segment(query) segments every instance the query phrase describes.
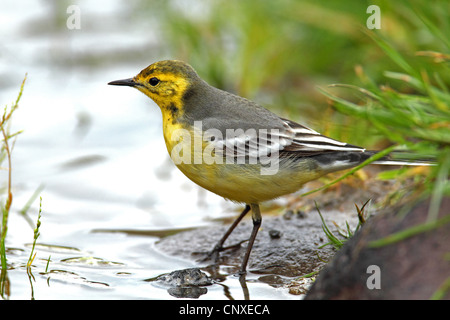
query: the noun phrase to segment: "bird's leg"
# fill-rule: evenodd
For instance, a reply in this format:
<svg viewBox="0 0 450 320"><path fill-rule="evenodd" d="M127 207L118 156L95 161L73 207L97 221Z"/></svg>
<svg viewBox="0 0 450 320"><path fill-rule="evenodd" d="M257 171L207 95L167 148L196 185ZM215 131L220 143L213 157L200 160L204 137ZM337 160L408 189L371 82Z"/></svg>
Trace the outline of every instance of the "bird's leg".
<svg viewBox="0 0 450 320"><path fill-rule="evenodd" d="M257 204L251 204L252 214L253 227L252 231L247 248L247 250L243 260L242 263L239 273L240 275L244 275L246 273L246 269L250 254L257 234L262 222L262 217L260 211L259 205Z"/></svg>
<svg viewBox="0 0 450 320"><path fill-rule="evenodd" d="M212 258L216 261L217 261L219 252L224 250L223 245L228 237L243 218L250 210L250 205L246 205L243 211L242 212L229 228L223 236L218 242L213 249L209 252L207 256L204 260L208 260Z"/></svg>

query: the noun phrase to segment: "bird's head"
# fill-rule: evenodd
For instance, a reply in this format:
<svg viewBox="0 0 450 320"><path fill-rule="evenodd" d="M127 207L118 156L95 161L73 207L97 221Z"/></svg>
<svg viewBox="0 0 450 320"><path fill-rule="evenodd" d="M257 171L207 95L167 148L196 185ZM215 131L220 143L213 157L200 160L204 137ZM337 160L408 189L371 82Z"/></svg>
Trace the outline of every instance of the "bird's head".
<svg viewBox="0 0 450 320"><path fill-rule="evenodd" d="M164 60L152 64L143 70L133 78L113 81L107 84L114 85L135 87L153 100L161 109L174 108L182 108L182 101L185 95L200 79L194 69L189 65L181 61L175 60Z"/></svg>

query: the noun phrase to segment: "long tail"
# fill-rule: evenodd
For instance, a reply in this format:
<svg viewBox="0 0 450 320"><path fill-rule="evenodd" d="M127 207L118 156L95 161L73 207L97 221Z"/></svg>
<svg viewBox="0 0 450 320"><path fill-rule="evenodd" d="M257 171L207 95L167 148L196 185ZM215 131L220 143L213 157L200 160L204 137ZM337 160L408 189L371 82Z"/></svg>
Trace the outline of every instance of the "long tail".
<svg viewBox="0 0 450 320"><path fill-rule="evenodd" d="M431 158L416 159L413 154L409 153L405 151L394 151L387 156L373 162L370 164L387 165L396 165L419 166L432 166L436 165L435 159ZM372 154L372 155L378 152L374 151L366 151Z"/></svg>
<svg viewBox="0 0 450 320"><path fill-rule="evenodd" d="M342 170L352 168L362 163L379 152L375 151L365 151L361 152L355 151L340 152L329 152L311 156L311 158L315 160L319 166L324 172L328 173ZM413 155L400 151L399 152L395 151L386 156L379 159L370 164L385 165L395 165L399 166L403 165L412 166L431 166L436 165L436 162L431 159L422 159L412 158Z"/></svg>

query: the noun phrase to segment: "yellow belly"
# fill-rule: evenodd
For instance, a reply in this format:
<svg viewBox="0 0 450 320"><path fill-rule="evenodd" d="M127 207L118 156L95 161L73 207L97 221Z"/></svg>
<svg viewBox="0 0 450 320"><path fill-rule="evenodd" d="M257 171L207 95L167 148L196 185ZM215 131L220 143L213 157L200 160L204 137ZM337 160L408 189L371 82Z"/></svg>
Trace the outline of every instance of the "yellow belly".
<svg viewBox="0 0 450 320"><path fill-rule="evenodd" d="M206 189L227 199L237 202L248 203L258 203L277 198L281 196L295 192L306 182L318 178L320 174L304 172L298 172L286 171L282 169L275 175L261 175L258 167L254 165L219 164L203 166L201 165L188 165L182 164L177 166L187 177L199 185Z"/></svg>
<svg viewBox="0 0 450 320"><path fill-rule="evenodd" d="M232 201L244 203L258 203L276 198L296 191L306 182L317 178L323 174L310 169L310 164L303 162L282 162L275 174L262 174L262 164L244 164L226 163L226 161L213 161L219 159L211 159L208 144L202 140L201 133L185 130L178 126L172 125L164 129L164 135L168 152L177 167L191 180L202 187L214 193Z"/></svg>

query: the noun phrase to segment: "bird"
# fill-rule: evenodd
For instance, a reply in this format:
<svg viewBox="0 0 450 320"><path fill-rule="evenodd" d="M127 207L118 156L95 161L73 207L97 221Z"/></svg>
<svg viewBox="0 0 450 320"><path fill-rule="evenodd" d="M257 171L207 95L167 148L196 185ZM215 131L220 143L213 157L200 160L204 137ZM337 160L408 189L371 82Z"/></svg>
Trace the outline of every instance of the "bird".
<svg viewBox="0 0 450 320"><path fill-rule="evenodd" d="M192 66L180 60L163 60L151 64L134 77L108 82L109 85L134 87L153 100L161 108L162 118L163 134L168 153L179 170L188 178L201 187L226 199L246 206L216 245L209 253L208 257L217 257L229 235L250 210L252 214L252 229L246 250L239 271L241 275L246 274L250 254L259 229L262 223L260 203L296 192L306 183L330 173L355 167L375 155L378 151L373 151L327 137L306 126L279 116L253 101L210 85L199 76ZM382 164L409 164L404 162L383 158L373 163Z"/></svg>

